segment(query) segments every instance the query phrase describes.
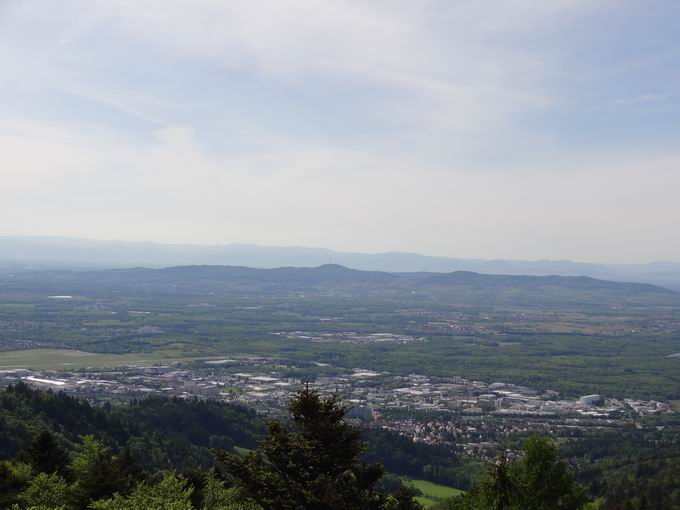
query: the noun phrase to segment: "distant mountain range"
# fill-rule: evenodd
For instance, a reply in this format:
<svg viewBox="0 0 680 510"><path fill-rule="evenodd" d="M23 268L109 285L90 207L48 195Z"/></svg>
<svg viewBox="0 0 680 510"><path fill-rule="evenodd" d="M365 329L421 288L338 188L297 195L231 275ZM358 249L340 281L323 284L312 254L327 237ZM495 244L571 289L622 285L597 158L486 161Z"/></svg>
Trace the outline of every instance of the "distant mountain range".
<svg viewBox="0 0 680 510"><path fill-rule="evenodd" d="M580 309L584 306L609 307L625 304L629 306L679 306L680 294L666 288L646 283L615 282L580 276L491 275L462 271L448 273L426 272L389 272L356 270L335 264L327 264L316 267L284 267L272 269L211 265L184 266L156 269L138 267L134 268L97 270L43 270L0 273L0 288L11 293L37 292L45 296L90 297L151 296L164 302L191 297L210 300L228 297L232 299L271 299L308 300L315 305L327 299L358 303L363 299L373 302L390 301L405 306L422 306L425 302L436 307L458 305L486 307L491 306L520 306L568 309Z"/></svg>
<svg viewBox="0 0 680 510"><path fill-rule="evenodd" d="M436 257L404 252L392 252L369 254L334 251L320 248L263 246L240 244L210 246L169 244L149 242L104 241L52 237L0 237L0 267L12 269L91 269L137 267L159 268L188 265L224 265L260 268L295 267L314 267L326 264L336 264L365 271L446 273L461 271L490 274L543 276L547 275L582 276L615 281L647 282L680 289L680 263L668 262L655 262L644 264L597 264L555 260L489 260Z"/></svg>
<svg viewBox="0 0 680 510"><path fill-rule="evenodd" d="M101 278L113 278L123 282L173 284L213 284L220 288L227 286L239 286L250 289L262 284L292 292L325 289L368 289L380 292L389 289L407 291L426 291L456 288L463 289L519 289L528 291L535 290L558 289L585 292L599 291L624 293L629 295L645 293L656 294L674 294L672 291L652 284L608 281L584 276L540 276L483 274L466 271L456 271L447 273L427 272L391 272L358 270L335 264L326 264L316 267L284 267L267 269L233 266L182 266L159 269L138 268L74 273L88 277L97 275Z"/></svg>

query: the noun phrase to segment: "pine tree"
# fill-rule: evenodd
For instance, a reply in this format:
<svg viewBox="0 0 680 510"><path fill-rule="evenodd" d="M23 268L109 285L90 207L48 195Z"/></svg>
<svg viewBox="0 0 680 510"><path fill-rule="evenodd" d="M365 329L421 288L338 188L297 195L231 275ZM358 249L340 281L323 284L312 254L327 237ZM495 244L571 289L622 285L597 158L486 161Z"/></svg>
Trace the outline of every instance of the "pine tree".
<svg viewBox="0 0 680 510"><path fill-rule="evenodd" d="M364 447L360 432L346 421L345 416L349 408L342 404L338 395L323 396L306 385L289 404L292 422L289 426L273 420L268 425L267 436L257 448L243 457L218 450L214 452L250 498L267 510L360 510L383 509L387 503L387 496L374 491L375 484L382 476L384 471L381 464L366 464L359 460Z"/></svg>
<svg viewBox="0 0 680 510"><path fill-rule="evenodd" d="M451 510L598 510L600 501L589 501L584 488L574 481L570 467L560 457L556 444L549 439L542 437L531 437L524 444L522 454L518 460L511 462L503 454L491 468L487 479L463 495L453 499L437 508Z"/></svg>
<svg viewBox="0 0 680 510"><path fill-rule="evenodd" d="M110 449L105 447L92 436L84 436L82 451L75 456L70 466L70 473L75 482L71 491L73 502L76 507L83 508L91 501L111 496L121 489L119 473Z"/></svg>
<svg viewBox="0 0 680 510"><path fill-rule="evenodd" d="M400 481L398 489L392 494L394 503L392 507L395 510L423 510L423 506L415 500L415 497L422 494L419 490L412 486L404 483Z"/></svg>
<svg viewBox="0 0 680 510"><path fill-rule="evenodd" d="M34 471L37 473L43 472L49 474L55 473L64 474L69 458L67 451L58 444L54 435L48 431L43 431L34 439L28 453L28 457Z"/></svg>
<svg viewBox="0 0 680 510"><path fill-rule="evenodd" d="M59 475L55 473L48 474L44 472L37 475L28 485L19 497L25 508L58 508L66 505L68 497L68 486L65 480Z"/></svg>
<svg viewBox="0 0 680 510"><path fill-rule="evenodd" d="M555 510L559 509L572 510L580 510L588 501L585 491L579 484L574 481L571 469L565 461L561 459L555 442L543 437L533 436L524 443L524 455L517 464L515 476L518 481L518 485L522 487L523 500L524 508L531 508L537 510Z"/></svg>
<svg viewBox="0 0 680 510"><path fill-rule="evenodd" d="M506 455L502 453L491 468L490 476L484 485L483 493L485 494L486 503L491 510L507 510L513 508L513 502L517 501L520 494L520 488L517 481L510 471L511 466Z"/></svg>
<svg viewBox="0 0 680 510"><path fill-rule="evenodd" d="M192 488L184 481L171 474L166 474L158 484L148 486L145 482L140 483L128 497L124 497L116 493L113 498L100 500L92 503L89 508L96 510L194 510L191 500Z"/></svg>

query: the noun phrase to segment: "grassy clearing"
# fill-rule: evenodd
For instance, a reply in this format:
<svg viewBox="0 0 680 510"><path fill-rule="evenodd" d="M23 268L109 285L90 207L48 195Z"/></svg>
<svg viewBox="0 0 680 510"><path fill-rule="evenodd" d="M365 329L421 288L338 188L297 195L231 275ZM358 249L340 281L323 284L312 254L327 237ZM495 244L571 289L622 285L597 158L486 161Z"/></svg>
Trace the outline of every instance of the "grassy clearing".
<svg viewBox="0 0 680 510"><path fill-rule="evenodd" d="M238 454L242 456L244 456L251 452L252 450L250 449L238 446L234 446L234 451Z"/></svg>
<svg viewBox="0 0 680 510"><path fill-rule="evenodd" d="M28 349L22 350L0 352L0 368L5 369L17 368L57 370L62 369L75 369L100 366L116 366L133 364L150 365L157 363L167 363L200 359L206 359L202 357L183 357L175 351L159 351L152 353L104 354L84 352L79 350L59 349Z"/></svg>
<svg viewBox="0 0 680 510"><path fill-rule="evenodd" d="M405 482L413 486L421 491L423 495L416 497L417 501L425 507L427 508L433 506L439 501L459 495L463 493L461 490L451 487L419 479L404 478Z"/></svg>

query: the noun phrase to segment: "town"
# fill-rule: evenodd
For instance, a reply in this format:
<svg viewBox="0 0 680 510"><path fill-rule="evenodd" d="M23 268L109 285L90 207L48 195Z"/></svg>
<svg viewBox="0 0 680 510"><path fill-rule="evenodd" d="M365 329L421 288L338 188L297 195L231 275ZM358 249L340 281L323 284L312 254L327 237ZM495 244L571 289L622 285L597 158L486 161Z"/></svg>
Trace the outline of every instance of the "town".
<svg viewBox="0 0 680 510"><path fill-rule="evenodd" d="M325 393L337 392L350 407L348 417L364 427L378 427L395 431L417 442L448 445L469 456L487 459L493 458L512 437L537 432L548 433L558 437L595 430L642 427L641 417L674 412L667 403L651 400L609 398L596 394L567 398L552 390L540 391L511 383L474 381L459 377L437 377L415 374L403 376L357 368L348 370L317 362L310 365L307 377L299 376L300 367L278 364L276 360L268 357L244 357L206 360L191 363L144 366L140 365L88 368L75 371L38 371L21 368L0 370L0 388L21 382L33 386L73 394L99 404L108 400L125 401L155 396L186 398L215 399L251 407L263 415L282 415L291 397L305 382Z"/></svg>

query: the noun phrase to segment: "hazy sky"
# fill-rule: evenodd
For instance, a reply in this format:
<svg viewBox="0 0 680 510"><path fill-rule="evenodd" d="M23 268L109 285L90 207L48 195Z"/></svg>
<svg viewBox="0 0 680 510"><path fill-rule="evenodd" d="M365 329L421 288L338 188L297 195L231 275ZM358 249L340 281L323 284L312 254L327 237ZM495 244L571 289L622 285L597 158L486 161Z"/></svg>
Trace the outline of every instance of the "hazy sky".
<svg viewBox="0 0 680 510"><path fill-rule="evenodd" d="M302 245L357 251L403 250L458 257L503 258L554 258L612 262L680 259L680 3L676 0L416 0L355 1L295 0L0 0L0 235L49 235L172 242Z"/></svg>

